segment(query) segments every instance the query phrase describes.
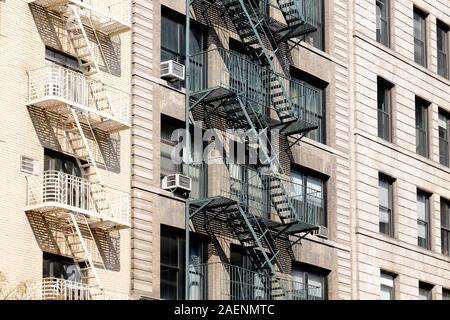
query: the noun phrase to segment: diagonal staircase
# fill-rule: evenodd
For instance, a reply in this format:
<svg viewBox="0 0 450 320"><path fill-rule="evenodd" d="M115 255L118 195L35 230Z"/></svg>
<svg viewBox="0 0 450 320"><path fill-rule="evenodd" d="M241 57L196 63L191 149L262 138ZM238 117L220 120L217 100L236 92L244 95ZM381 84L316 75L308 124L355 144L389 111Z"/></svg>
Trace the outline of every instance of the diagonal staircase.
<svg viewBox="0 0 450 320"><path fill-rule="evenodd" d="M77 215L73 213L68 213L65 222L62 227L63 233L70 253L73 258L81 277L81 282L94 289L98 289L99 294L103 288L98 272L94 263L93 256L94 253L88 245L86 239L93 241L95 241L86 217L83 215ZM82 233L88 234L87 236ZM105 268L104 264L102 267Z"/></svg>

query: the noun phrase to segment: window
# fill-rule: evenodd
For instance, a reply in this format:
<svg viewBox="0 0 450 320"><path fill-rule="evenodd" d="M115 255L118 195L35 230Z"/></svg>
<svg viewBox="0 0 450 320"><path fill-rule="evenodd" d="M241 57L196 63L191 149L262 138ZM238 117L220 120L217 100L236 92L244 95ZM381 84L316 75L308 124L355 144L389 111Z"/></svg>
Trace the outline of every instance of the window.
<svg viewBox="0 0 450 320"><path fill-rule="evenodd" d="M394 275L390 273L381 271L380 276L380 300L395 300L395 291L394 287L395 275Z"/></svg>
<svg viewBox="0 0 450 320"><path fill-rule="evenodd" d="M70 258L43 252L43 278L54 278L63 279L76 282L81 282L81 275L78 270L78 269L73 260Z"/></svg>
<svg viewBox="0 0 450 320"><path fill-rule="evenodd" d="M322 50L323 52L325 49L325 44L324 33L325 27L324 0L317 0L318 6L317 18L318 18L317 26L317 30L311 33L306 36L306 42L318 49Z"/></svg>
<svg viewBox="0 0 450 320"><path fill-rule="evenodd" d="M442 165L449 166L449 127L450 115L447 113L441 110L439 110L438 122L439 126L439 156L440 162Z"/></svg>
<svg viewBox="0 0 450 320"><path fill-rule="evenodd" d="M176 136L177 140L173 141L171 140L173 132L178 129L184 129L185 127L183 123L174 119L162 115L161 120L161 132L160 155L160 168L161 176L164 176L172 174L183 173L183 163L178 164L172 160L172 152L180 139Z"/></svg>
<svg viewBox="0 0 450 320"><path fill-rule="evenodd" d="M446 255L450 255L450 202L445 200L441 199L441 246L442 254Z"/></svg>
<svg viewBox="0 0 450 320"><path fill-rule="evenodd" d="M291 74L295 81L290 81L290 96L294 98L292 101L294 104L299 103L300 105L305 104L305 110L308 116L309 115L317 116L318 124L318 128L307 133L306 137L323 144L326 144L326 108L325 104L326 98L326 91L327 83L311 75L294 68L291 68ZM305 94L302 89L303 85L305 88ZM319 94L310 94L317 92Z"/></svg>
<svg viewBox="0 0 450 320"><path fill-rule="evenodd" d="M429 153L428 140L428 109L429 103L421 99L416 97L415 107L416 127L416 152L420 155L425 156L423 157L428 157Z"/></svg>
<svg viewBox="0 0 450 320"><path fill-rule="evenodd" d="M450 300L450 290L448 289L443 289L442 292L442 300Z"/></svg>
<svg viewBox="0 0 450 320"><path fill-rule="evenodd" d="M415 8L414 11L414 56L415 62L421 65L426 67L427 63L427 57L426 42L427 44L426 35L426 14L419 10Z"/></svg>
<svg viewBox="0 0 450 320"><path fill-rule="evenodd" d="M430 249L430 214L429 201L430 195L422 191L418 190L417 195L417 216L418 238L418 245L423 248Z"/></svg>
<svg viewBox="0 0 450 320"><path fill-rule="evenodd" d="M419 282L419 300L432 300L432 293L433 285L428 284L423 282Z"/></svg>
<svg viewBox="0 0 450 320"><path fill-rule="evenodd" d="M391 117L392 113L391 102L392 102L391 93L392 84L389 83L383 79L378 78L378 102L377 100L378 108L378 136L383 139L387 141L391 141L392 137L392 133L391 124L392 122Z"/></svg>
<svg viewBox="0 0 450 320"><path fill-rule="evenodd" d="M297 171L291 171L291 183L290 194L293 207L302 208L307 207L312 214L315 214L319 225L326 227L327 225L327 218L325 201L326 197L326 182L324 179Z"/></svg>
<svg viewBox="0 0 450 320"><path fill-rule="evenodd" d="M83 73L86 69L81 67L76 58L65 53L60 52L48 47L46 47L45 52L45 57L47 61L50 61L59 65L77 72Z"/></svg>
<svg viewBox="0 0 450 320"><path fill-rule="evenodd" d="M177 18L176 13L163 8L161 22L161 61L174 60L184 65L186 60L185 51L185 29L184 25L185 21L182 17ZM190 55L202 52L205 48L205 37L204 33L198 25L199 24L191 23L190 51ZM203 65L191 64L191 72L193 76L204 71ZM181 85L184 86L183 82Z"/></svg>
<svg viewBox="0 0 450 320"><path fill-rule="evenodd" d="M379 232L393 237L394 233L393 222L393 212L392 208L393 204L393 180L390 178L380 173L379 178Z"/></svg>
<svg viewBox="0 0 450 320"><path fill-rule="evenodd" d="M162 299L178 300L184 298L185 278L185 247L184 230L174 228L162 225L161 228L161 258L160 262L161 282L160 287ZM206 275L204 270L199 266L205 262L204 256L205 244L199 239L191 235L190 254L190 298L195 299L201 299L205 293L202 291Z"/></svg>
<svg viewBox="0 0 450 320"><path fill-rule="evenodd" d="M438 64L438 74L445 78L449 78L448 60L449 62L448 52L449 48L448 39L448 35L449 27L441 22L437 20L437 42Z"/></svg>
<svg viewBox="0 0 450 320"><path fill-rule="evenodd" d="M293 266L292 273L292 288L293 292L292 295L294 300L327 300L327 276L329 272L315 267L304 265Z"/></svg>
<svg viewBox="0 0 450 320"><path fill-rule="evenodd" d="M389 31L390 33L389 26L389 0L376 0L376 29L377 27L376 34L376 40L380 43L386 46L389 46Z"/></svg>

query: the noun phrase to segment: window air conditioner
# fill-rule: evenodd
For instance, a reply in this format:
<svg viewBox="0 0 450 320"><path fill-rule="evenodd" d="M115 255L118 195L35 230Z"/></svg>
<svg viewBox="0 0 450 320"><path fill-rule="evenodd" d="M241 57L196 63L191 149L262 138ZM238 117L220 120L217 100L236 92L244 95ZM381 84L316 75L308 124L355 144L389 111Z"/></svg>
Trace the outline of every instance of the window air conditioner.
<svg viewBox="0 0 450 320"><path fill-rule="evenodd" d="M191 184L191 180L189 177L179 174L172 174L174 175L169 175L164 177L162 181L162 189L172 191L170 192L182 191L183 193L190 192L192 187Z"/></svg>
<svg viewBox="0 0 450 320"><path fill-rule="evenodd" d="M185 66L177 62L172 60L168 60L168 61L161 62L160 66L161 72L160 78L161 76L161 78L171 82L184 80L185 76Z"/></svg>
<svg viewBox="0 0 450 320"><path fill-rule="evenodd" d="M327 227L319 226L319 229L311 233L321 238L329 239L329 231Z"/></svg>

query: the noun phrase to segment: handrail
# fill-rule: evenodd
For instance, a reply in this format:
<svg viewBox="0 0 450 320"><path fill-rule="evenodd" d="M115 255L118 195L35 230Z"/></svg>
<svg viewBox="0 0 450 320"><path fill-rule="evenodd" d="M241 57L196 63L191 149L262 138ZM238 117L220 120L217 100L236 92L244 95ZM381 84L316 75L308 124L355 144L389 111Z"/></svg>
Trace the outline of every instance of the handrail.
<svg viewBox="0 0 450 320"><path fill-rule="evenodd" d="M129 226L131 219L130 198L130 194L97 184L85 179L54 170L48 170L35 175L31 175L27 176L27 188L28 192L27 203L27 207L44 206L50 203L73 208L85 213L94 215L105 220L111 219Z"/></svg>
<svg viewBox="0 0 450 320"><path fill-rule="evenodd" d="M56 98L64 99L72 103L100 112L104 115L116 118L126 122L130 122L130 94L97 81L88 78L82 74L68 69L50 62L47 66L28 71L28 80L29 85L28 92L28 101L31 102L42 99L42 100Z"/></svg>
<svg viewBox="0 0 450 320"><path fill-rule="evenodd" d="M304 282L293 279L292 276L285 274L278 274L273 276L264 274L227 263L219 262L195 264L189 265L189 284L191 295L191 299L219 300L323 300L323 292L322 288L304 283Z"/></svg>

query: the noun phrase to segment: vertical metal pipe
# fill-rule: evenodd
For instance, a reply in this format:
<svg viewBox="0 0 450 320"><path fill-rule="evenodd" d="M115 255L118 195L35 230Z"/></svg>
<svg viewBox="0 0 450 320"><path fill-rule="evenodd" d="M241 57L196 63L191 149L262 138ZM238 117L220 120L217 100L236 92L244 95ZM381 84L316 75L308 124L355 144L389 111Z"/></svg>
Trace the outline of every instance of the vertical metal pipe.
<svg viewBox="0 0 450 320"><path fill-rule="evenodd" d="M190 142L190 125L189 121L190 105L190 65L189 61L190 51L190 8L191 0L186 0L186 15L185 38L185 54L186 58L185 63L185 123L186 127L185 142L185 150L189 155L184 159L186 168L185 173L189 178ZM190 250L189 227L190 214L189 211L189 199L190 198L186 199L185 212L185 299L189 301L189 258Z"/></svg>

